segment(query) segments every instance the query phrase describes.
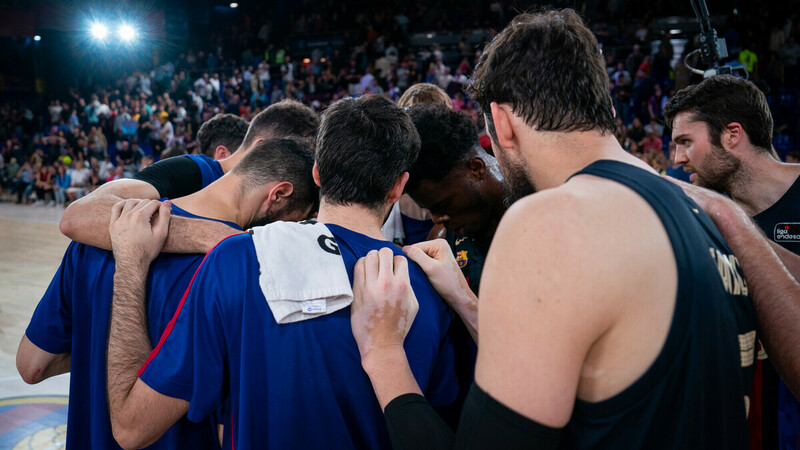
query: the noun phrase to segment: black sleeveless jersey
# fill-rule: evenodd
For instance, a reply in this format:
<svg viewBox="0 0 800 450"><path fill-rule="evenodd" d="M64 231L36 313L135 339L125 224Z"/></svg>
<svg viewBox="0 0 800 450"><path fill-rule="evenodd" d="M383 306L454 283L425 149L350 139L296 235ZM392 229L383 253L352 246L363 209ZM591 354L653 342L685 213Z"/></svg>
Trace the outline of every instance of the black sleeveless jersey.
<svg viewBox="0 0 800 450"><path fill-rule="evenodd" d="M766 449L778 448L786 450L798 449L800 440L800 405L772 365L765 350L758 353L758 359L753 387L751 410L749 421L752 442L751 449ZM768 238L794 253L800 255L800 177L798 177L786 193L776 202L753 218Z"/></svg>
<svg viewBox="0 0 800 450"><path fill-rule="evenodd" d="M753 217L754 220L769 238L793 253L800 255L800 176L797 179L785 194L775 203L765 210Z"/></svg>
<svg viewBox="0 0 800 450"><path fill-rule="evenodd" d="M632 189L649 203L663 223L672 246L678 270L678 290L672 321L665 344L654 362L641 378L619 394L604 401L593 403L577 400L562 447L569 448L638 449L745 449L749 446L746 418L756 355L756 315L737 261L708 216L674 184L637 167L614 161L597 161L576 174L587 174L614 180Z"/></svg>

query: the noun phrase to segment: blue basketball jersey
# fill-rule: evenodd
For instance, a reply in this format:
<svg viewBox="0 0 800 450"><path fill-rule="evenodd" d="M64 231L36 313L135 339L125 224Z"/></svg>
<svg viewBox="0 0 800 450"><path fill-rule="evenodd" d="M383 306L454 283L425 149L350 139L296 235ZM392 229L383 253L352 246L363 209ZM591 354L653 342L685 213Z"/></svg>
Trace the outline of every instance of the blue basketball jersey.
<svg viewBox="0 0 800 450"><path fill-rule="evenodd" d="M71 371L68 414L67 447L76 449L103 448L119 448L112 434L106 391L106 352L110 323L115 265L113 252L73 242L69 246L58 270L36 309L26 332L30 341L43 350L54 354L71 353ZM161 254L152 264L147 287L148 329L151 343L155 344L172 318L184 292L202 259L202 255ZM184 417L150 448L166 449L201 448L220 448L215 428L209 419L194 424ZM172 205L172 215L201 218ZM223 222L230 226L240 229L236 224Z"/></svg>
<svg viewBox="0 0 800 450"><path fill-rule="evenodd" d="M203 154L196 154L198 155L191 154L182 156L192 159L199 166L202 176L202 188L204 188L224 175L222 168L219 162Z"/></svg>
<svg viewBox="0 0 800 450"><path fill-rule="evenodd" d="M278 325L259 286L259 265L251 235L237 235L223 241L206 256L179 309L174 325L162 338L140 375L146 384L160 393L190 401L188 418L201 421L230 399L230 426L226 423L223 448L313 449L320 448L388 448L390 444L383 416L369 379L361 366L360 355L351 331L349 307L311 320ZM412 371L423 392L434 405L447 405L455 399L457 388L453 373L453 355L448 333L452 312L436 293L418 265L409 263L411 283L419 303L419 311L404 345ZM403 255L401 250L387 241L376 240L335 225L328 225L338 245L351 281L356 260L374 249L389 247L398 255Z"/></svg>

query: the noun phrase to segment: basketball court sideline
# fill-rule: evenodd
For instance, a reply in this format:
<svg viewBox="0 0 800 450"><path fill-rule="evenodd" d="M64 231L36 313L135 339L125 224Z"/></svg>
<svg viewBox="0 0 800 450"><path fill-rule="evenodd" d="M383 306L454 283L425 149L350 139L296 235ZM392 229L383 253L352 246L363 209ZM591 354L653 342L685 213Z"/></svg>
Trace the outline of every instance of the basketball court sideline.
<svg viewBox="0 0 800 450"><path fill-rule="evenodd" d="M36 385L25 385L16 369L15 358L17 347L38 302L56 271L70 241L59 232L58 225L64 209L59 207L19 205L3 201L0 205L0 449L55 449L64 448L66 432L67 408L67 397L69 389L69 374L54 377Z"/></svg>

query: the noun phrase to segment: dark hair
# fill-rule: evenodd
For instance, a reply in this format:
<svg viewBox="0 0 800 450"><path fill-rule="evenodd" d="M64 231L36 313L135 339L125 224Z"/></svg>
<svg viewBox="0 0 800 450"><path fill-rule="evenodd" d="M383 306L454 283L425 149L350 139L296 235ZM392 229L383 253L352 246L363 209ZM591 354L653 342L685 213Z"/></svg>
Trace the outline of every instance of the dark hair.
<svg viewBox="0 0 800 450"><path fill-rule="evenodd" d="M356 99L343 99L332 105L324 114L316 144L316 162L318 167L322 198L330 203L342 205L357 204L374 209L382 207L390 190L398 178L416 161L420 146L420 138L408 114L389 100L378 95L369 95Z"/></svg>
<svg viewBox="0 0 800 450"><path fill-rule="evenodd" d="M232 114L219 114L202 124L197 133L197 139L201 153L213 158L216 148L221 145L226 147L232 155L239 147L244 139L248 129L249 123L240 117Z"/></svg>
<svg viewBox="0 0 800 450"><path fill-rule="evenodd" d="M243 148L249 148L256 140L261 139L293 137L308 141L308 145L313 145L320 122L318 115L310 108L297 101L291 100L284 100L270 106L253 118L243 143Z"/></svg>
<svg viewBox="0 0 800 450"><path fill-rule="evenodd" d="M720 135L727 125L733 122L739 122L747 134L751 143L759 148L771 153L773 130L773 120L764 94L751 82L728 75L719 75L706 79L698 84L687 87L676 93L667 103L664 111L667 124L671 128L676 115L682 112L692 113L694 120L704 122L708 130L710 140L716 147L722 147Z"/></svg>
<svg viewBox="0 0 800 450"><path fill-rule="evenodd" d="M405 191L413 191L422 180L440 181L456 168L460 164L466 162L480 147L478 136L478 130L471 117L462 112L456 111L439 104L419 104L406 109L420 136L421 144L418 160L413 164L409 171L410 176Z"/></svg>
<svg viewBox="0 0 800 450"><path fill-rule="evenodd" d="M422 103L429 104L440 104L452 108L452 102L446 92L438 86L428 83L419 83L413 85L406 90L398 101L398 106L402 107L406 107Z"/></svg>
<svg viewBox="0 0 800 450"><path fill-rule="evenodd" d="M261 141L253 147L230 172L243 177L245 190L258 188L268 183L288 181L293 185L293 191L288 201L286 208L290 211L304 210L315 203L318 196L318 189L313 179L312 170L314 162L312 150L299 140L283 138L284 139L269 139Z"/></svg>
<svg viewBox="0 0 800 450"><path fill-rule="evenodd" d="M490 111L490 102L509 103L516 114L523 118L526 124L538 130L564 132L597 130L614 133L615 125L608 88L609 82L604 60L595 37L574 10L564 9L532 14L521 14L512 19L509 25L488 44L480 58L467 91L486 115L490 133L495 134Z"/></svg>

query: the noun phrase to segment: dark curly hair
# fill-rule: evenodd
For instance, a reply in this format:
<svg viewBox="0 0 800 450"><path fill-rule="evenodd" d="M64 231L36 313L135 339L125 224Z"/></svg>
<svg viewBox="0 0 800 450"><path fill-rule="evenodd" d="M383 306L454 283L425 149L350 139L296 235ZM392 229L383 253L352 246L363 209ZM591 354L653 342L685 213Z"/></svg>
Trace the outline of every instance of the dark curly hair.
<svg viewBox="0 0 800 450"><path fill-rule="evenodd" d="M493 102L510 104L515 114L523 118L527 125L538 130L562 132L598 130L613 133L615 126L611 100L608 91L608 79L602 54L596 39L574 10L564 9L531 14L521 14L512 19L508 26L489 43L480 58L467 92L477 102L486 116L490 134L496 137L489 106Z"/></svg>
<svg viewBox="0 0 800 450"><path fill-rule="evenodd" d="M773 132L773 120L764 94L751 82L728 75L717 75L704 80L701 83L684 88L669 99L664 112L667 124L671 128L676 115L682 112L691 112L694 120L705 123L708 130L710 140L716 147L722 147L720 136L725 127L732 122L740 123L754 146L766 152L771 152Z"/></svg>
<svg viewBox="0 0 800 450"><path fill-rule="evenodd" d="M198 145L202 154L210 157L214 157L215 149L221 145L227 148L231 154L235 153L243 141L247 132L250 123L236 115L230 114L219 114L202 124L197 134Z"/></svg>
<svg viewBox="0 0 800 450"><path fill-rule="evenodd" d="M456 111L440 104L418 104L406 109L420 136L421 144L419 157L409 170L410 177L406 185L406 191L414 191L422 180L440 181L461 164L466 162L480 147L478 136L478 130L471 117L462 112Z"/></svg>

